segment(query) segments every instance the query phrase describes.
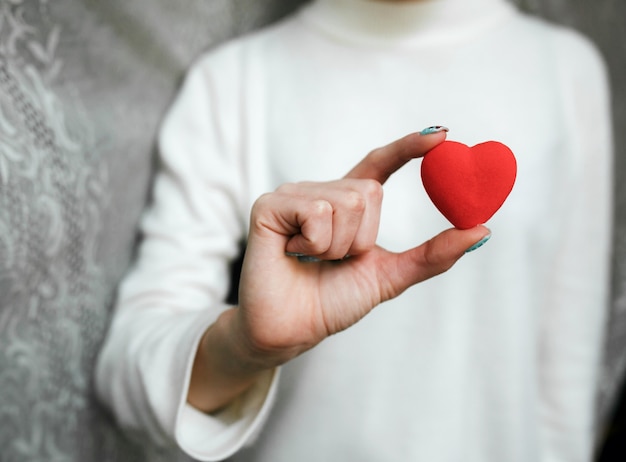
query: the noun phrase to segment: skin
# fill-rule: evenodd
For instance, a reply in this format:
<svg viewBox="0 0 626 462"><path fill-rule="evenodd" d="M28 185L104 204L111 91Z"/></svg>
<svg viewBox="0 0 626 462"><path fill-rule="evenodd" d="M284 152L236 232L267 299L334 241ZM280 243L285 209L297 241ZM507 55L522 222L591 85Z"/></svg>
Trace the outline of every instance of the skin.
<svg viewBox="0 0 626 462"><path fill-rule="evenodd" d="M240 280L240 305L225 311L205 333L199 345L192 372L187 402L202 411L212 412L226 405L252 385L262 373L285 363L318 344L326 338L355 324L379 304L399 295L409 287L446 271L474 244L490 233L483 225L467 230L449 229L416 247L400 253L391 253L375 244L382 202L382 186L392 173L412 159L420 157L445 139L444 132L427 135L413 134L373 151L342 179L330 182L287 184L259 198L253 206L247 248ZM304 264L284 252L292 252L315 256L324 261ZM351 258L332 262L347 255Z"/></svg>

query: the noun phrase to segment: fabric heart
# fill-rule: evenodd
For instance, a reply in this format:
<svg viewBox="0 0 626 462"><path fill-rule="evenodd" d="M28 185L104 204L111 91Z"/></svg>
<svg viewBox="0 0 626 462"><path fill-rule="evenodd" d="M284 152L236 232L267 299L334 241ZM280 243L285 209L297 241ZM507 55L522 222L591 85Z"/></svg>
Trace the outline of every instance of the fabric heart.
<svg viewBox="0 0 626 462"><path fill-rule="evenodd" d="M492 217L505 201L512 189L516 178L517 166L515 158L511 150L503 144L495 141L488 141L472 147L453 141L445 141L427 153L423 159L421 167L421 175L425 190L438 210L458 229L467 229L484 223Z"/></svg>

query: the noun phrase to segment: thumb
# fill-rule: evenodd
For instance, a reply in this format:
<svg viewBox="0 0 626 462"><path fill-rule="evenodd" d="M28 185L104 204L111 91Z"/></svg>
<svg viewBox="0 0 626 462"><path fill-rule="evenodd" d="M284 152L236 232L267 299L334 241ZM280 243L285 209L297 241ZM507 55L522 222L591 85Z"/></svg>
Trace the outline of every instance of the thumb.
<svg viewBox="0 0 626 462"><path fill-rule="evenodd" d="M484 226L480 225L473 228L461 230L455 228L446 230L419 246L401 253L391 254L381 268L383 274L389 278L391 293L387 294L389 299L398 295L411 286L447 271L468 251L474 250L484 244L491 236L490 230Z"/></svg>

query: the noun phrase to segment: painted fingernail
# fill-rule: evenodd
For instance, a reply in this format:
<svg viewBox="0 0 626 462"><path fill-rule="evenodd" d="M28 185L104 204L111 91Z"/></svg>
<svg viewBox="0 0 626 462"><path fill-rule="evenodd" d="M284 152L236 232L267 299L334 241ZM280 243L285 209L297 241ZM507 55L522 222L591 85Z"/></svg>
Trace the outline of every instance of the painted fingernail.
<svg viewBox="0 0 626 462"><path fill-rule="evenodd" d="M468 253L473 251L481 247L482 246L490 239L491 235L490 233L489 235L488 235L484 237L465 251L465 253Z"/></svg>
<svg viewBox="0 0 626 462"><path fill-rule="evenodd" d="M297 257L298 261L304 263L312 263L324 261L317 257L295 252L285 252L285 255L291 257ZM328 261L335 262L340 262L346 260L352 256L348 254L341 259L330 260Z"/></svg>
<svg viewBox="0 0 626 462"><path fill-rule="evenodd" d="M307 255L302 253L295 252L291 252L285 251L285 255L289 257L297 257L298 261L301 262L305 263L318 262L322 261L322 260L316 257Z"/></svg>
<svg viewBox="0 0 626 462"><path fill-rule="evenodd" d="M444 131L447 132L450 130L447 127L438 125L436 126L431 126L424 129L420 132L420 135L427 135L436 133Z"/></svg>
<svg viewBox="0 0 626 462"><path fill-rule="evenodd" d="M319 258L313 256L301 255L297 257L299 262L306 263L313 263L319 262L323 261Z"/></svg>

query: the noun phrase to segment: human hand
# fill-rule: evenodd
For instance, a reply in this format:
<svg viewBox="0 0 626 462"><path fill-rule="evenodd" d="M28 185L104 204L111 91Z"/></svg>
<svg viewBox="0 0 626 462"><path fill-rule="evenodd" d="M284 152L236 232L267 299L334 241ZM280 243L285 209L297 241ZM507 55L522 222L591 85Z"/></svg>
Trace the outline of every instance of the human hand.
<svg viewBox="0 0 626 462"><path fill-rule="evenodd" d="M466 230L451 229L412 249L399 253L393 253L375 245L382 201L382 185L390 175L410 160L422 156L445 138L444 132L428 135L412 134L372 152L341 180L322 183L287 184L261 197L253 207L247 248L240 281L240 305L234 320L239 338L251 356L263 367L272 367L283 363L316 345L324 339L353 325L380 303L395 297L411 286L447 270L474 244L487 236L490 231L482 226ZM304 263L286 253L315 256L320 261Z"/></svg>
<svg viewBox="0 0 626 462"><path fill-rule="evenodd" d="M253 207L247 247L240 280L239 307L227 310L206 331L200 342L194 362L188 393L188 402L202 411L212 412L222 407L251 386L267 370L286 362L334 334L356 323L380 303L397 296L409 287L447 270L472 246L486 237L490 231L481 225L467 230L449 229L415 248L399 253L389 252L375 244L382 201L382 185L390 175L410 160L422 156L446 138L444 132L426 135L413 134L373 151L341 180L322 183L305 183L285 185L259 199ZM320 261L304 263L288 253L312 256Z"/></svg>

